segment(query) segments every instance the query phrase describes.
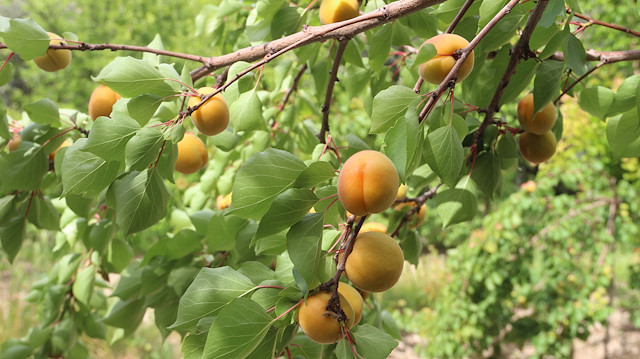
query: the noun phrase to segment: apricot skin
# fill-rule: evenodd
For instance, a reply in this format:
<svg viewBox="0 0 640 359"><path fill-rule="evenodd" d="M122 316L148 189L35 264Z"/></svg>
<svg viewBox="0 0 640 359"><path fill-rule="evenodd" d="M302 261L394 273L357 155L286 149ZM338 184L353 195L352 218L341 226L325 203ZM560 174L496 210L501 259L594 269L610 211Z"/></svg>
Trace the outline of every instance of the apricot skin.
<svg viewBox="0 0 640 359"><path fill-rule="evenodd" d="M448 74L454 65L456 61L452 54L457 50L467 47L470 43L464 38L455 34L439 34L429 39L425 42L434 45L437 52L436 56L419 66L419 72L421 77L426 81L433 84L440 84ZM457 74L457 82L463 81L469 74L472 70L474 65L474 52L472 51L462 65Z"/></svg>
<svg viewBox="0 0 640 359"><path fill-rule="evenodd" d="M176 170L184 174L188 174L195 173L206 165L208 161L208 153L205 144L198 137L191 133L185 133L183 139L178 142L178 156L175 166Z"/></svg>
<svg viewBox="0 0 640 359"><path fill-rule="evenodd" d="M539 164L546 161L552 157L555 152L557 143L555 136L552 132L547 132L542 135L538 135L525 132L520 135L519 140L519 146L522 156L529 161L535 164Z"/></svg>
<svg viewBox="0 0 640 359"><path fill-rule="evenodd" d="M208 100L199 108L190 115L196 128L203 134L208 136L212 136L220 133L226 129L229 123L229 110L226 102L221 94L217 94ZM201 97L197 96L194 96L189 99L188 106L191 107L201 103ZM208 87L204 87L197 90L199 95L206 95L215 91L215 89Z"/></svg>
<svg viewBox="0 0 640 359"><path fill-rule="evenodd" d="M322 24L329 24L344 21L355 17L359 15L359 5L357 0L323 0L320 6L319 13L320 19Z"/></svg>
<svg viewBox="0 0 640 359"><path fill-rule="evenodd" d="M338 285L338 291L347 301L351 307L354 311L354 317L353 326L357 325L360 321L362 317L364 306L364 300L361 294L353 287L345 283L341 282Z"/></svg>
<svg viewBox="0 0 640 359"><path fill-rule="evenodd" d="M346 210L357 216L361 216L370 213L380 213L392 205L396 198L399 184L399 179L397 171L392 161L382 153L370 150L365 150L357 153L350 157L344 164L339 175L337 187L340 201Z"/></svg>
<svg viewBox="0 0 640 359"><path fill-rule="evenodd" d="M89 115L93 121L94 120L101 116L109 117L111 115L112 109L115 103L122 97L110 88L104 85L99 85L92 93L89 102L88 109Z"/></svg>
<svg viewBox="0 0 640 359"><path fill-rule="evenodd" d="M49 159L52 161L56 160L55 159L56 154L60 149L71 146L72 144L72 142L68 140L65 140L58 148L49 154Z"/></svg>
<svg viewBox="0 0 640 359"><path fill-rule="evenodd" d="M325 316L326 307L332 294L325 292L319 292L307 298L306 302L301 305L297 314L297 319L300 326L307 336L311 339L322 344L329 344L337 342L342 336L341 323L336 319L329 315ZM340 293L340 308L344 311L347 318L347 327L350 328L353 324L355 317L354 311L348 301Z"/></svg>
<svg viewBox="0 0 640 359"><path fill-rule="evenodd" d="M362 232L366 232L371 231L375 232L386 233L387 229L385 225L378 222L368 222L363 224L360 230Z"/></svg>
<svg viewBox="0 0 640 359"><path fill-rule="evenodd" d="M15 151L19 146L22 141L22 137L18 134L15 134L12 138L12 139L8 141L8 148L9 152Z"/></svg>
<svg viewBox="0 0 640 359"><path fill-rule="evenodd" d="M381 292L389 289L394 286L400 277L403 269L404 257L402 250L396 241L389 235L377 232L361 232L356 238L353 249L347 258L345 265L345 276L359 289L366 292Z"/></svg>
<svg viewBox="0 0 640 359"><path fill-rule="evenodd" d="M44 55L37 57L33 59L37 66L46 71L53 72L66 68L70 63L72 55L71 50L63 49L59 49L57 50L48 48ZM66 45L66 42L62 40L60 36L54 33L48 32L50 39L50 45Z"/></svg>
<svg viewBox="0 0 640 359"><path fill-rule="evenodd" d="M518 119L521 126L525 131L538 135L542 135L551 130L555 123L557 118L556 109L552 102L548 102L534 117L533 114L534 109L533 94L529 94L521 99L518 104L517 111Z"/></svg>

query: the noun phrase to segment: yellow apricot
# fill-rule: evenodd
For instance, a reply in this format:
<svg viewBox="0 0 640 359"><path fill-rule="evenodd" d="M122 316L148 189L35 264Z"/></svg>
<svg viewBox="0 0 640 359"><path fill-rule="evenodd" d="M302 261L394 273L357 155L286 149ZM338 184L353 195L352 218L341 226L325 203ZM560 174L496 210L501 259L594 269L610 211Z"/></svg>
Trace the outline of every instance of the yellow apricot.
<svg viewBox="0 0 640 359"><path fill-rule="evenodd" d="M385 225L378 222L367 222L362 225L360 232L367 232L371 231L383 233L386 233L387 229Z"/></svg>
<svg viewBox="0 0 640 359"><path fill-rule="evenodd" d="M88 111L92 121L101 116L109 117L111 115L112 109L115 104L121 97L121 96L110 88L104 85L99 85L92 93L89 100Z"/></svg>
<svg viewBox="0 0 640 359"><path fill-rule="evenodd" d="M72 142L69 140L65 140L58 148L49 154L49 158L52 162L55 158L55 156L57 152L61 149L65 147L68 147L72 145Z"/></svg>
<svg viewBox="0 0 640 359"><path fill-rule="evenodd" d="M357 0L322 0L319 11L320 20L323 25L344 21L355 17L359 15L359 4Z"/></svg>
<svg viewBox="0 0 640 359"><path fill-rule="evenodd" d="M219 194L216 200L218 209L223 210L227 208L231 205L232 193L229 193L223 196Z"/></svg>
<svg viewBox="0 0 640 359"><path fill-rule="evenodd" d="M534 164L538 164L546 161L554 155L557 143L555 136L552 132L547 132L541 135L525 132L520 135L519 140L519 145L520 151L523 157Z"/></svg>
<svg viewBox="0 0 640 359"><path fill-rule="evenodd" d="M395 200L399 183L398 173L392 161L382 153L370 150L365 150L357 153L350 157L343 165L338 180L337 188L340 201L346 210L358 216L370 213L380 213L389 207Z"/></svg>
<svg viewBox="0 0 640 359"><path fill-rule="evenodd" d="M19 146L22 140L22 138L20 134L16 133L12 138L12 139L8 141L8 148L9 152L15 151Z"/></svg>
<svg viewBox="0 0 640 359"><path fill-rule="evenodd" d="M208 136L212 136L220 133L226 129L229 123L229 110L227 104L222 95L218 93L208 100L199 108L191 114L192 121L198 130L202 133ZM214 92L216 90L208 86L198 89L198 95L206 95ZM188 106L191 107L201 103L201 96L194 96L189 99Z"/></svg>
<svg viewBox="0 0 640 359"><path fill-rule="evenodd" d="M49 48L44 55L37 57L33 59L37 66L46 71L53 72L66 68L70 63L72 55L71 50L65 49L53 49ZM48 32L50 39L50 45L66 45L66 42L62 40L60 36L54 33Z"/></svg>
<svg viewBox="0 0 640 359"><path fill-rule="evenodd" d="M208 163L208 155L206 147L202 140L192 133L185 133L183 139L178 142L178 154L175 169L184 174L191 174L203 168Z"/></svg>
<svg viewBox="0 0 640 359"><path fill-rule="evenodd" d="M301 328L309 338L319 343L326 344L336 343L343 335L343 331L340 323L326 308L332 294L325 292L319 292L307 298L306 302L301 305L297 315L298 322ZM339 294L339 299L340 307L344 312L347 317L346 325L348 329L353 325L355 317L355 313L351 306L342 294Z"/></svg>
<svg viewBox="0 0 640 359"><path fill-rule="evenodd" d="M354 285L361 290L368 292L381 292L389 289L394 286L400 277L403 269L404 257L402 250L398 244L393 238L386 234L377 232L361 232L356 238L352 251L347 258L345 265L345 275Z"/></svg>
<svg viewBox="0 0 640 359"><path fill-rule="evenodd" d="M398 189L397 193L396 200L400 200L401 199L406 198L407 194L407 187L403 184L401 184Z"/></svg>
<svg viewBox="0 0 640 359"><path fill-rule="evenodd" d="M353 287L345 283L341 282L338 285L338 291L347 301L351 307L354 311L354 315L353 326L357 325L360 321L362 317L364 306L364 301L362 295Z"/></svg>
<svg viewBox="0 0 640 359"><path fill-rule="evenodd" d="M517 113L519 122L522 128L526 131L534 134L541 135L551 130L555 123L557 118L556 109L553 103L549 102L542 108L539 111L535 116L533 116L534 106L534 101L533 94L529 94L520 100L517 107Z"/></svg>
<svg viewBox="0 0 640 359"><path fill-rule="evenodd" d="M436 49L437 55L419 66L419 72L422 78L426 81L433 84L440 84L448 74L454 65L456 61L453 55L455 51L466 47L470 44L466 39L458 35L445 33L437 35L427 40L425 43L432 44ZM472 70L474 65L474 52L472 51L459 69L456 82L461 82L467 77Z"/></svg>

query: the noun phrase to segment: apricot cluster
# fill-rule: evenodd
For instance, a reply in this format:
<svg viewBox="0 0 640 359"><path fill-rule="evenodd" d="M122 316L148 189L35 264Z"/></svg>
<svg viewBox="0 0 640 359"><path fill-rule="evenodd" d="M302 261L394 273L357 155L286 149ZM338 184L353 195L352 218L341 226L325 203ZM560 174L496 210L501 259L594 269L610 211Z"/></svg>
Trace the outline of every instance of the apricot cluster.
<svg viewBox="0 0 640 359"><path fill-rule="evenodd" d="M468 46L469 42L464 38L458 35L446 33L437 35L427 40L424 44L431 44L435 47L437 52L436 56L419 66L419 73L423 80L433 84L440 84L447 76L455 64L457 60L455 52ZM474 66L474 52L471 51L457 72L457 82L463 81L470 73Z"/></svg>
<svg viewBox="0 0 640 359"><path fill-rule="evenodd" d="M529 161L535 164L539 164L546 161L553 156L556 150L557 141L555 136L551 131L556 121L557 116L554 104L550 102L543 107L534 115L534 111L533 94L529 94L518 102L517 113L519 122L521 127L525 132L520 135L519 140L519 146L522 156Z"/></svg>

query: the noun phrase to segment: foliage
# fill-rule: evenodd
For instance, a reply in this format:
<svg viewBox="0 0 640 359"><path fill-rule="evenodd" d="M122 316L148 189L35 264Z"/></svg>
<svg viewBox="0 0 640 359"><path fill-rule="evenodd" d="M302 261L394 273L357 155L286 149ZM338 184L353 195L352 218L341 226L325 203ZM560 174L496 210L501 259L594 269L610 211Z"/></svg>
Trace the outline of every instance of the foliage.
<svg viewBox="0 0 640 359"><path fill-rule="evenodd" d="M185 358L358 357L383 358L395 347L400 332L374 297L362 321L347 338L329 346L312 342L297 329L295 310L314 289L341 276L333 257L337 245L343 251L350 241L342 231L357 233L360 227L336 199L336 173L347 158L362 149L382 150L393 162L416 207L428 202L427 225L412 230L405 224L416 210L390 210L372 217L385 221L409 262L416 265L427 244L446 252L450 279L434 301L427 353L436 357L470 357L491 348L497 355L503 343L534 344L539 354L568 355L572 339L586 337L589 324L605 319L609 309L604 293L610 283L613 245L631 248L637 246L637 159L640 155L640 75L628 76L617 89L609 82L571 87L574 75L590 75L585 49L621 52L622 62L635 59L626 47L603 48L577 36L565 7L578 8L578 1L477 1L465 12L462 1L448 0L423 9L425 2L404 1L420 11L394 16L400 2L369 0L361 9L379 22L364 32L361 18L352 19L347 39L318 26L317 7L306 8L307 2L278 0L223 1L162 6L146 1L129 14L123 1L83 8L69 1L53 9L27 1L36 21L0 16L0 35L7 55L0 74L0 87L32 89L41 77L51 79L61 95L53 100L45 89L24 101L17 91L0 101L0 135L4 145L18 132L22 140L16 150L0 153L0 241L5 259L12 263L29 244L27 232L46 231L55 237L51 250L59 257L43 278L34 283L27 299L39 312L39 323L22 338L5 341L0 350L4 358L87 357L87 337L114 342L132 335L150 310L162 337L179 332ZM561 142L557 155L544 165L533 167L520 158L514 135L518 134L515 103L532 91L536 110L565 92L577 97L577 104L594 118L563 109L552 131ZM230 127L221 134L205 137L210 163L192 176L174 173L178 143L186 131L196 131L189 118L195 107L185 106L196 87L218 87L230 107ZM416 93L417 65L435 55L431 49L418 50L426 39L446 29L461 14L454 32L470 40L477 36L474 69L463 83L443 83L429 95ZM109 54L75 49L70 68L45 77L28 60L46 51L49 40L43 27L84 42L150 44L141 52ZM185 55L158 56L155 50L165 48L205 56L259 51L288 35L304 34L310 29L324 29L293 46L228 61L211 76L198 76L198 65ZM110 116L91 121L85 112L87 95L99 82L122 95ZM521 28L533 30L528 46L537 58L516 50ZM218 198L232 193L230 208L217 207ZM535 192L517 188L531 178L538 183ZM69 23L56 13L82 11ZM543 10L539 23L528 29L528 19ZM104 19L118 15L117 25L100 27ZM161 36L148 31L150 22Z"/></svg>

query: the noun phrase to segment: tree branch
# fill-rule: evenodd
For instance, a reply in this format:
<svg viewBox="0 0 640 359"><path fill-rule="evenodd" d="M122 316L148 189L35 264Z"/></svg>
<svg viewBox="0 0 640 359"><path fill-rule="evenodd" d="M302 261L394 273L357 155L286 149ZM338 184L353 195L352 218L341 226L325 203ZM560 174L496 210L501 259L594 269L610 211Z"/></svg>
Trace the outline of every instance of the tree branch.
<svg viewBox="0 0 640 359"><path fill-rule="evenodd" d="M448 33L452 33L455 28L462 19L472 4L473 4L474 0L466 0L466 1L461 8L445 32Z"/></svg>
<svg viewBox="0 0 640 359"><path fill-rule="evenodd" d="M291 86L287 91L279 107L279 112L282 112L288 101L291 95L297 90L298 84L302 76L307 69L307 63L303 64L298 72L294 78L293 82Z"/></svg>
<svg viewBox="0 0 640 359"><path fill-rule="evenodd" d="M589 25L594 24L606 27L627 33L636 36L640 37L640 32L630 29L624 27L619 25L614 24L601 21L582 14L573 12L571 9L567 9L567 13L574 14L572 15L588 22Z"/></svg>
<svg viewBox="0 0 640 359"><path fill-rule="evenodd" d="M429 199L434 198L438 189L442 184L440 183L433 188L412 200L413 201L403 201L406 202L414 202L414 206L410 209L402 219L394 231L390 236L393 237L397 236L400 230L407 221L414 215L419 212L421 206Z"/></svg>
<svg viewBox="0 0 640 359"><path fill-rule="evenodd" d="M345 39L340 41L335 56L331 71L325 96L325 100L321 110L323 115L322 123L320 132L317 135L321 143L326 143L326 133L329 132L329 116L333 91L335 84L338 80L337 74L343 54L350 39Z"/></svg>
<svg viewBox="0 0 640 359"><path fill-rule="evenodd" d="M586 53L586 61L603 61L607 63L612 63L626 61L633 61L640 60L640 49L631 50L611 51L598 51L593 49L589 49ZM566 61L563 52L557 52L546 59L560 61Z"/></svg>

